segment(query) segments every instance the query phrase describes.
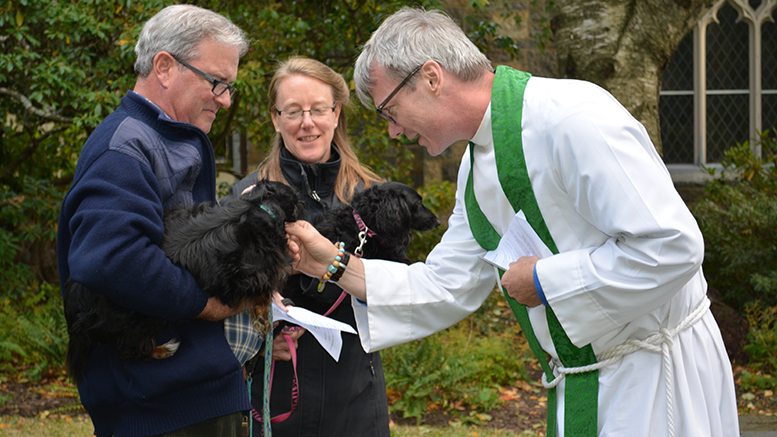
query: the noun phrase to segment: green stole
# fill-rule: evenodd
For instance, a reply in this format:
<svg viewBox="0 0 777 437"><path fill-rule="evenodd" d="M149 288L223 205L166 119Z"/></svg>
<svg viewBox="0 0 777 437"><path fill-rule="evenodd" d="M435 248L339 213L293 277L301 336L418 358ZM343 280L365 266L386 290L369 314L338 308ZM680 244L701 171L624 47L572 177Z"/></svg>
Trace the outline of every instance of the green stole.
<svg viewBox="0 0 777 437"><path fill-rule="evenodd" d="M515 211L523 211L529 224L553 253L557 254L558 250L543 219L531 185L523 152L521 128L523 93L531 74L500 65L496 71L492 94L491 118L498 178L505 194ZM597 435L598 370L579 374L566 374L565 391L564 429L566 437L588 437ZM473 235L483 249L495 250L501 238L482 211L475 197L473 183L474 145L469 143L471 165L465 193L467 215ZM572 344L551 308L546 306L546 315L552 340L562 365L567 368L584 366L596 363L596 357L590 344L580 349ZM519 303L502 290L549 382L555 378L545 355L533 331L526 306ZM548 437L557 435L556 418L556 388L548 389L548 404L547 433ZM504 271L499 270L500 278Z"/></svg>

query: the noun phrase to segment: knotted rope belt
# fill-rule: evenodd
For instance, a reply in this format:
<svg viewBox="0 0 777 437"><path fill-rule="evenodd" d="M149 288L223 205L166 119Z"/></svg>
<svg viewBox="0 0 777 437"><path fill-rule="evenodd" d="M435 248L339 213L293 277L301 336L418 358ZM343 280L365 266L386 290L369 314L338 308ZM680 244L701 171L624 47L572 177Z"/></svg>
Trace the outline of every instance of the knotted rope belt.
<svg viewBox="0 0 777 437"><path fill-rule="evenodd" d="M556 387L564 378L566 374L578 374L597 370L617 362L627 355L642 349L662 354L666 389L669 436L674 437L673 392L673 374L671 352L674 337L700 320L706 313L710 306L710 300L705 297L699 305L682 321L675 327L671 329L664 328L643 340L630 339L621 344L608 349L597 355L597 363L591 365L578 367L563 367L561 363L554 358L549 361L555 378L548 383L546 374L542 374L542 384L547 390Z"/></svg>

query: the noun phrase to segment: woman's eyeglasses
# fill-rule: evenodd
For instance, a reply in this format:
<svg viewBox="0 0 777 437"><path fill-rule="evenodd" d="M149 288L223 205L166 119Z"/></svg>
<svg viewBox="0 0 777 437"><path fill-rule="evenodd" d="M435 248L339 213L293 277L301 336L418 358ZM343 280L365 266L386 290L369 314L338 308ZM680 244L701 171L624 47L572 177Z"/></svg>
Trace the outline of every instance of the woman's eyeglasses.
<svg viewBox="0 0 777 437"><path fill-rule="evenodd" d="M331 106L324 106L303 110L300 108L291 108L282 110L274 107L275 110L280 117L285 120L292 121L300 119L304 112L308 112L312 118L323 118L335 111L336 103Z"/></svg>

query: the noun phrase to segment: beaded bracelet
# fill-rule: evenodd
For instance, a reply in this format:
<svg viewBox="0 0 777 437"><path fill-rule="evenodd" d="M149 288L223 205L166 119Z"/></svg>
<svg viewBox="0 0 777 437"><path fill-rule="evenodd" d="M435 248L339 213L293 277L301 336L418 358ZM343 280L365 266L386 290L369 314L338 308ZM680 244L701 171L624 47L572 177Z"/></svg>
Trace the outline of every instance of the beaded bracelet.
<svg viewBox="0 0 777 437"><path fill-rule="evenodd" d="M330 280L332 282L337 283L342 276L346 269L350 258L350 254L348 252L344 252L342 258L343 259L339 261L339 265L336 272L332 276Z"/></svg>
<svg viewBox="0 0 777 437"><path fill-rule="evenodd" d="M317 288L319 292L322 292L325 286L325 283L331 278L333 274L337 272L344 255L344 242L339 242L334 244L338 249L338 253L334 260L320 280L320 282Z"/></svg>

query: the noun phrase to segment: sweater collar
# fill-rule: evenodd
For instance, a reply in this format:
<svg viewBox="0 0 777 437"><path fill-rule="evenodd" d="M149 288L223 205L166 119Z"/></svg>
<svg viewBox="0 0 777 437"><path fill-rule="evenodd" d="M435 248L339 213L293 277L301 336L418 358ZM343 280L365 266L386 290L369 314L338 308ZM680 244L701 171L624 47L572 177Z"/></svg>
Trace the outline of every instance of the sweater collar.
<svg viewBox="0 0 777 437"><path fill-rule="evenodd" d="M180 129L182 128L196 131L206 138L207 134L198 127L192 124L175 120L167 114L156 104L143 95L129 89L122 101L122 104L132 108L135 117L142 117L144 122L162 131L170 131L170 129Z"/></svg>

